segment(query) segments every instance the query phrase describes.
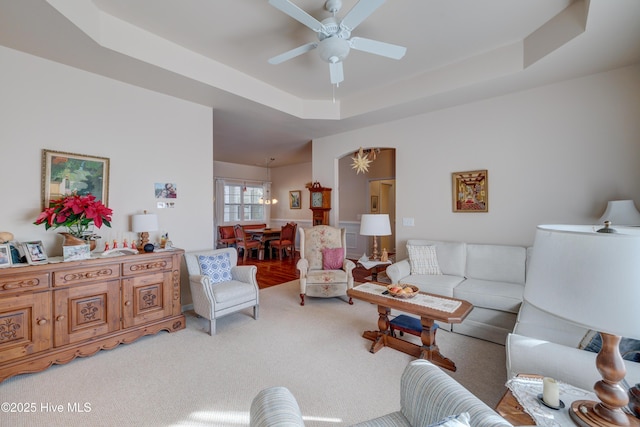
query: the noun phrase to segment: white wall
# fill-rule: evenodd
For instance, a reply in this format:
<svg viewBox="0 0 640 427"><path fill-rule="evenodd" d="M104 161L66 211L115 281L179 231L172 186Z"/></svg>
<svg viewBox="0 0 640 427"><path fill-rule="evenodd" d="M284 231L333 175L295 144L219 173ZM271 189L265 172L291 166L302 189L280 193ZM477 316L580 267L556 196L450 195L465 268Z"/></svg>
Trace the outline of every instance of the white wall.
<svg viewBox="0 0 640 427"><path fill-rule="evenodd" d="M337 187L337 159L361 147L387 146L396 148L397 212L397 249L400 257L406 255L404 244L408 238L425 238L522 245L532 245L536 225L544 223L594 223L603 212L609 199L633 199L640 207L640 66L634 66L551 85L320 139L313 142L313 179L331 187ZM489 213L452 213L451 172L488 168L489 178ZM415 227L402 226L402 217L415 219ZM340 219L336 210L332 210L332 224ZM339 194L333 194L334 202Z"/></svg>
<svg viewBox="0 0 640 427"><path fill-rule="evenodd" d="M2 196L0 215L0 231L11 231L18 241L42 240L49 255L60 255L62 240L54 230L45 231L44 226L32 225L41 208L41 153L46 149L106 157L110 159L109 206L114 211L111 229L104 227L97 231L106 236L128 231L130 215L146 210L158 213L160 227L167 232L176 246L189 250L211 247L213 240L213 191L212 110L208 108L126 84L0 46L0 145ZM173 182L177 184L178 195L174 209L157 209L153 190L155 182ZM153 241L158 234L150 233Z"/></svg>

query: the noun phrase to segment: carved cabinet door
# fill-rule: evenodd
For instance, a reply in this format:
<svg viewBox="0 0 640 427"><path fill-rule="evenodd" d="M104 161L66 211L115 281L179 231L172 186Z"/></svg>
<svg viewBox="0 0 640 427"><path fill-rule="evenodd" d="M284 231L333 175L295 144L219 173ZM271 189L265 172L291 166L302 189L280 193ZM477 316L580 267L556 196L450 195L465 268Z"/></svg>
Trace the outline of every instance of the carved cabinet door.
<svg viewBox="0 0 640 427"><path fill-rule="evenodd" d="M164 318L172 314L172 271L156 272L156 273L126 278L122 280L123 288L123 324L125 328L139 325Z"/></svg>
<svg viewBox="0 0 640 427"><path fill-rule="evenodd" d="M51 347L52 330L50 297L48 292L40 292L38 293L12 296L0 300L0 363L45 350Z"/></svg>
<svg viewBox="0 0 640 427"><path fill-rule="evenodd" d="M85 340L112 332L120 329L120 288L118 279L98 283L71 287L54 291L54 343L56 347Z"/></svg>

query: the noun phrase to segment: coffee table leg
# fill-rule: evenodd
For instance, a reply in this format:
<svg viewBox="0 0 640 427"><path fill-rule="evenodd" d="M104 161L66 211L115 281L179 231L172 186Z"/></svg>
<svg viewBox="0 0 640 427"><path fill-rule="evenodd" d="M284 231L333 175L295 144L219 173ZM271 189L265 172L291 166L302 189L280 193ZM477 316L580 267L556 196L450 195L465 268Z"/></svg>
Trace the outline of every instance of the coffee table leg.
<svg viewBox="0 0 640 427"><path fill-rule="evenodd" d="M421 332L422 350L420 356L420 358L426 359L439 366L448 369L452 371L456 371L455 363L446 357L442 356L436 343L436 328L434 328L434 320L427 318L421 317L422 333Z"/></svg>
<svg viewBox="0 0 640 427"><path fill-rule="evenodd" d="M378 331L366 331L363 333L363 337L368 339L373 340L370 350L371 353L375 353L385 346L387 344L386 339L390 332L389 327L389 321L388 316L390 313L390 308L382 306L378 306L379 319L378 320Z"/></svg>

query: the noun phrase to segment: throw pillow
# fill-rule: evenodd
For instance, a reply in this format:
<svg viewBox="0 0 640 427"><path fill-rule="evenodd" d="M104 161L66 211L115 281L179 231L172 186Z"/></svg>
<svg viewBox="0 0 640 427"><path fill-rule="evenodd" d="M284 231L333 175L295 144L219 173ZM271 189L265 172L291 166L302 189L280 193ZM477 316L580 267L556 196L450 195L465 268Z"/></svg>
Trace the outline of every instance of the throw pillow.
<svg viewBox="0 0 640 427"><path fill-rule="evenodd" d="M231 280L232 280L231 271L231 263L228 251L217 255L207 256L199 255L198 258L200 269L203 275L207 275L213 284Z"/></svg>
<svg viewBox="0 0 640 427"><path fill-rule="evenodd" d="M331 248L322 250L323 264L323 270L333 270L342 269L344 257L344 248Z"/></svg>
<svg viewBox="0 0 640 427"><path fill-rule="evenodd" d="M463 412L462 414L450 416L438 422L427 427L470 427L470 416L468 412Z"/></svg>
<svg viewBox="0 0 640 427"><path fill-rule="evenodd" d="M411 269L411 274L441 275L442 273L438 264L435 246L425 245L407 245L408 252Z"/></svg>
<svg viewBox="0 0 640 427"><path fill-rule="evenodd" d="M625 360L636 362L640 362L640 340L638 340L622 337L619 346L620 353ZM596 353L599 353L602 346L602 340L601 336L597 331L588 331L579 348ZM583 343L587 342L586 345Z"/></svg>

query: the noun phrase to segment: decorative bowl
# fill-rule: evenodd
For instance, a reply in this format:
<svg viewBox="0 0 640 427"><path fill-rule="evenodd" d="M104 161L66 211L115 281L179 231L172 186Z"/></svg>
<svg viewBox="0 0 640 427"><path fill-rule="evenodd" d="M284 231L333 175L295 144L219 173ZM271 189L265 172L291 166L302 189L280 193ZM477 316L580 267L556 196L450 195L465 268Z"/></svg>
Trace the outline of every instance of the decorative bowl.
<svg viewBox="0 0 640 427"><path fill-rule="evenodd" d="M417 286L404 284L400 284L396 285L387 285L387 289L390 295L397 298L411 298L419 293L419 289Z"/></svg>

